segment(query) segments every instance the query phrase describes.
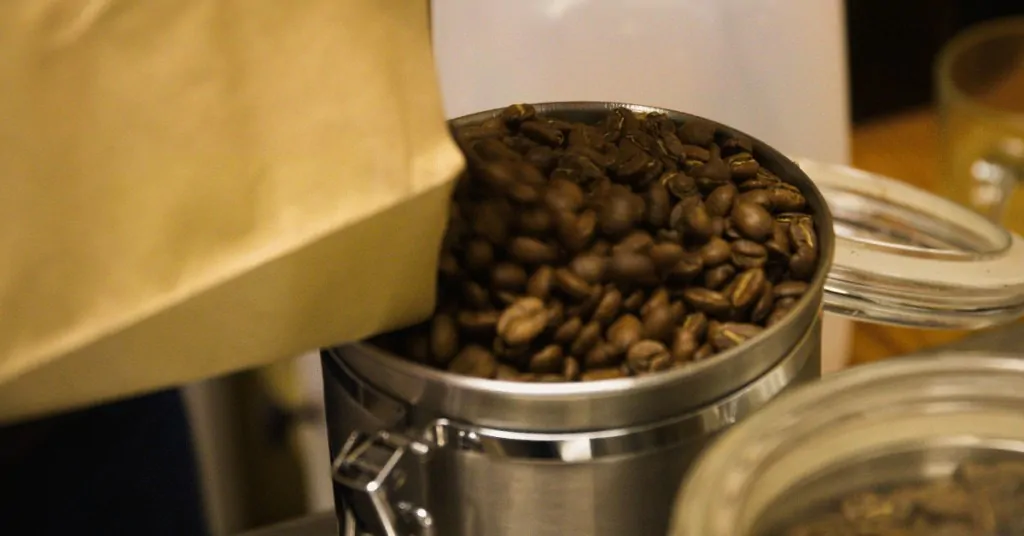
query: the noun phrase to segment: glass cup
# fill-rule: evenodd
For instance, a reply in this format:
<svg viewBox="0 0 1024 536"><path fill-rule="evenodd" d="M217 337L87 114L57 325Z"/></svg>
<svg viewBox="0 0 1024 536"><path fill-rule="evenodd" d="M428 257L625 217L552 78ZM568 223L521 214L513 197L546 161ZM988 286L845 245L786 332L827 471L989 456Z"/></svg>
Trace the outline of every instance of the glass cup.
<svg viewBox="0 0 1024 536"><path fill-rule="evenodd" d="M943 186L948 197L1017 232L1024 232L1024 189L1020 186L1024 178L1024 18L1011 18L984 23L970 28L950 41L940 53L936 67L936 80L942 131Z"/></svg>

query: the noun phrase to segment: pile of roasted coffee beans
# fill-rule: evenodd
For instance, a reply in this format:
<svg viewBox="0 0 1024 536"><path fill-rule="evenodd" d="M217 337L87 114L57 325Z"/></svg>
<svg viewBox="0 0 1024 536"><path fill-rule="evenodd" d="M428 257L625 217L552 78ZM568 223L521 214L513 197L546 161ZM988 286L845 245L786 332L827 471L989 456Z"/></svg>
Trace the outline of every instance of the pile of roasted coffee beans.
<svg viewBox="0 0 1024 536"><path fill-rule="evenodd" d="M900 487L882 492L862 492L843 499L827 511L780 533L788 536L1024 536L1024 462L1004 462L988 464L965 462L959 466L951 480L928 484Z"/></svg>
<svg viewBox="0 0 1024 536"><path fill-rule="evenodd" d="M440 265L438 307L430 322L378 338L375 342L405 357L459 374L516 381L589 381L650 373L687 365L738 345L780 320L804 292L818 264L817 235L803 193L760 165L749 140L719 131L712 123L695 119L679 124L662 114L639 115L625 108L610 110L602 120L589 124L544 117L529 105L514 105L484 123L458 129L454 134L468 160L468 170L456 187Z"/></svg>

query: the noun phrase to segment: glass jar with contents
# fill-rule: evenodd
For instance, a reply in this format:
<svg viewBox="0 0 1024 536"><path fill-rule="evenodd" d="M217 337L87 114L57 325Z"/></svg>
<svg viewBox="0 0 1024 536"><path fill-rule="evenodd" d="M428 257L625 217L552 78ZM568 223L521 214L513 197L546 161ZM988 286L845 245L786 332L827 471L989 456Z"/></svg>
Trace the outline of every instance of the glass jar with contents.
<svg viewBox="0 0 1024 536"><path fill-rule="evenodd" d="M1024 358L965 354L948 354L931 357L894 360L851 369L787 394L728 433L699 460L681 492L670 534L674 536L993 536L1024 535Z"/></svg>

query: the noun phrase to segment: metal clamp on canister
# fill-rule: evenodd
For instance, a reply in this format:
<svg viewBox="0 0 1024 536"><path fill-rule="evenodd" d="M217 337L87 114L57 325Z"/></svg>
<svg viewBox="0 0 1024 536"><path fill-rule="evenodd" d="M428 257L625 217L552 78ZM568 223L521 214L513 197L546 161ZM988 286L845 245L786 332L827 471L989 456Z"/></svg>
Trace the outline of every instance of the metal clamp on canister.
<svg viewBox="0 0 1024 536"><path fill-rule="evenodd" d="M370 436L356 431L348 439L333 464L333 478L342 488L345 501L353 511L363 530L375 535L386 536L435 536L433 519L424 506L425 463L432 450L427 444L393 432L381 431Z"/></svg>

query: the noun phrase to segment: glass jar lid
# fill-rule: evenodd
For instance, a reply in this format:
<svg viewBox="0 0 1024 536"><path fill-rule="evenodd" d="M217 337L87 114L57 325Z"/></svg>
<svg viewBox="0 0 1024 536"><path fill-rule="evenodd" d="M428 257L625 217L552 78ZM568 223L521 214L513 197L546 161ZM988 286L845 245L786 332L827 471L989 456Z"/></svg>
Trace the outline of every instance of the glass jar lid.
<svg viewBox="0 0 1024 536"><path fill-rule="evenodd" d="M797 163L821 191L833 215L835 235L834 263L825 284L825 308L830 312L871 322L930 328L971 329L1008 322L1024 315L1024 239L961 205L896 180L843 166L798 159Z"/></svg>

